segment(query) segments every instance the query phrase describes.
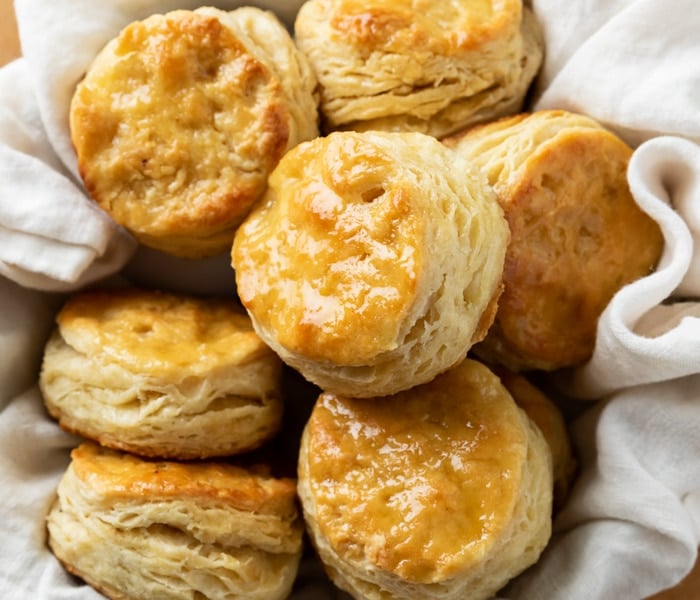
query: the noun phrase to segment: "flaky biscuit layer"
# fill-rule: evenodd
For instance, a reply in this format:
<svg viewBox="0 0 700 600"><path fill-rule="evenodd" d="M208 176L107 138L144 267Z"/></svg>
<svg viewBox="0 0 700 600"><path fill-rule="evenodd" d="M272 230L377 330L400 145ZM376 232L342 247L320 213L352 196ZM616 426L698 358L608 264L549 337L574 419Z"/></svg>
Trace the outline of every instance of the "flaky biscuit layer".
<svg viewBox="0 0 700 600"><path fill-rule="evenodd" d="M264 600L286 598L292 586L301 556L302 530L296 506L294 481L275 479L226 464L147 461L85 443L73 451L71 464L59 484L57 498L47 518L50 548L66 568L112 599L160 598L175 599L191 598L197 593L206 598L247 598Z"/></svg>
<svg viewBox="0 0 700 600"><path fill-rule="evenodd" d="M104 445L145 455L185 459L234 454L260 446L280 429L282 415L281 360L258 338L246 314L230 300L206 299L141 290L82 291L69 299L57 315L57 327L46 346L40 376L40 385L47 408L65 429L98 441Z"/></svg>
<svg viewBox="0 0 700 600"><path fill-rule="evenodd" d="M316 81L305 58L298 52L286 30L273 14L252 7L228 13L209 8L192 11L178 10L131 23L101 51L78 86L71 102L70 126L81 175L91 197L120 224L132 232L143 244L175 255L196 258L221 253L229 247L236 226L265 189L267 175L288 148L317 134Z"/></svg>
<svg viewBox="0 0 700 600"><path fill-rule="evenodd" d="M473 123L485 121L520 110L526 92L542 61L544 40L532 12L519 0L438 2L397 0L311 0L301 7L295 23L296 41L308 56L320 83L322 111L328 128L333 129L417 131L440 137Z"/></svg>

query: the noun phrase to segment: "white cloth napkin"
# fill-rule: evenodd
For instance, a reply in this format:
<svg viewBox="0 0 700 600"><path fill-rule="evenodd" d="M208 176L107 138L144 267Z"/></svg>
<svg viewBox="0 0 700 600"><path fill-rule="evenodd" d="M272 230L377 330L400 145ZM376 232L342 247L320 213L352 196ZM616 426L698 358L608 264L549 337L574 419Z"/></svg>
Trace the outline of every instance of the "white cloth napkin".
<svg viewBox="0 0 700 600"><path fill-rule="evenodd" d="M700 25L697 2L693 0L675 0L669 3L658 0L579 0L572 2L557 0L531 0L544 30L547 56L538 87L540 97L537 108L554 107L586 113L612 128L634 146L657 135L677 135L700 141L700 119L698 71L699 64L698 32Z"/></svg>
<svg viewBox="0 0 700 600"><path fill-rule="evenodd" d="M501 596L514 600L597 600L642 598L677 583L695 562L700 535L700 147L700 15L693 0L579 0L535 0L531 3L544 29L547 50L534 108L563 108L585 113L603 122L637 148L628 174L637 202L662 225L667 245L658 271L620 291L601 317L595 354L589 365L561 377L560 386L590 407L572 427L583 470L565 508L556 519L554 538L540 561L506 588ZM98 594L65 574L45 546L43 519L76 438L60 432L45 412L35 383L38 364L59 296L45 291L68 291L125 268L146 283L150 272L159 285L167 285L167 275L134 252L134 241L88 202L78 181L67 129L67 107L73 87L98 49L129 21L178 7L193 8L200 4L191 0L24 0L16 4L24 58L0 70L0 275L0 377L0 594L4 599L77 600L100 598ZM317 566L306 564L294 600L334 599L342 597L319 575ZM262 6L278 10L290 24L300 1L270 1ZM218 7L232 8L241 2L217 2ZM193 279L193 287L207 284Z"/></svg>
<svg viewBox="0 0 700 600"><path fill-rule="evenodd" d="M0 70L0 274L29 287L47 290L75 289L118 269L124 264L135 247L135 242L104 213L86 199L84 192L62 165L48 138L42 122L39 106L30 75L33 69L24 58Z"/></svg>

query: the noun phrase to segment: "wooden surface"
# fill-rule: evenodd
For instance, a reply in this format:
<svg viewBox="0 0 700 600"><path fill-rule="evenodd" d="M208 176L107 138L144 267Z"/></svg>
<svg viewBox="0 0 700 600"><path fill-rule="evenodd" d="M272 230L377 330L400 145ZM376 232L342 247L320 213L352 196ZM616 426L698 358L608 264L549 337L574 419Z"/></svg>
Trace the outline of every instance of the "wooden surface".
<svg viewBox="0 0 700 600"><path fill-rule="evenodd" d="M9 61L20 55L19 44L16 28L12 0L0 0L0 65L4 64Z"/></svg>
<svg viewBox="0 0 700 600"><path fill-rule="evenodd" d="M694 568L688 576L677 586L656 595L647 600L700 600L700 558L696 563Z"/></svg>
<svg viewBox="0 0 700 600"><path fill-rule="evenodd" d="M15 23L12 0L0 0L0 66L20 55L20 48ZM700 600L700 561L698 561L692 573L678 586L654 596L650 600Z"/></svg>

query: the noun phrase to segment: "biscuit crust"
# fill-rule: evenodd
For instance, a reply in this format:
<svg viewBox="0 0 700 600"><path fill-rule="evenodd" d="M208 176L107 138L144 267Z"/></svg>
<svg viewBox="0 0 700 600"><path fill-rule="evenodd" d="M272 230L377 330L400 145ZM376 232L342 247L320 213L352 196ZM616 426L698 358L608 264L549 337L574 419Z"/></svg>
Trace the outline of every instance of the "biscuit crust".
<svg viewBox="0 0 700 600"><path fill-rule="evenodd" d="M40 378L40 385L47 408L64 429L97 441L106 446L145 455L185 459L234 454L260 446L280 429L282 415L281 362L255 333L247 315L230 300L206 299L135 289L80 292L69 299L57 316L57 327L46 346Z"/></svg>
<svg viewBox="0 0 700 600"><path fill-rule="evenodd" d="M285 598L291 589L301 555L303 529L297 509L294 480L274 478L225 463L179 463L146 460L85 443L72 451L72 460L58 487L58 496L47 517L50 548L68 570L111 598L191 598L194 592L208 598Z"/></svg>
<svg viewBox="0 0 700 600"><path fill-rule="evenodd" d="M385 395L428 380L462 359L470 346L482 338L493 317L493 305L498 297L508 231L490 187L433 138L417 133L339 132L300 145L286 155L272 174L268 193L240 227L234 241L232 258L239 294L260 336L287 362L325 390L357 396Z"/></svg>
<svg viewBox="0 0 700 600"><path fill-rule="evenodd" d="M523 409L530 419L535 423L542 433L551 451L553 471L553 505L555 511L563 506L577 470L577 463L564 419L563 415L555 403L540 389L528 380L525 376L507 371L499 371L498 374L503 384L519 407Z"/></svg>
<svg viewBox="0 0 700 600"><path fill-rule="evenodd" d="M474 128L443 141L484 172L497 193L509 224L511 239L504 268L504 289L494 323L485 342L475 349L483 359L516 370L537 369L550 370L579 364L589 358L594 348L598 318L614 294L624 285L648 274L655 268L664 245L660 227L634 202L626 178L626 169L632 150L617 137L589 118L563 111L541 111L527 115L523 114Z"/></svg>
<svg viewBox="0 0 700 600"><path fill-rule="evenodd" d="M319 397L303 434L299 465L299 491L306 523L319 553L335 583L357 598L488 598L513 576L534 562L548 541L551 527L551 458L542 434L517 407L496 376L480 363L468 360L426 384L374 402L324 393Z"/></svg>
<svg viewBox="0 0 700 600"><path fill-rule="evenodd" d="M217 254L229 248L235 228L265 188L267 176L289 145L299 142L298 135L313 136L317 130L315 109L306 116L309 126L297 126L290 111L295 110L278 73L285 65L272 67L248 36L238 35L218 17L227 13L212 11L174 11L130 24L101 51L78 86L71 103L70 127L79 167L86 189L95 202L146 245L179 256L195 258ZM269 13L250 8L259 19L274 20L267 28L275 30L270 43L294 45L281 24ZM301 81L298 94L314 105L308 83Z"/></svg>

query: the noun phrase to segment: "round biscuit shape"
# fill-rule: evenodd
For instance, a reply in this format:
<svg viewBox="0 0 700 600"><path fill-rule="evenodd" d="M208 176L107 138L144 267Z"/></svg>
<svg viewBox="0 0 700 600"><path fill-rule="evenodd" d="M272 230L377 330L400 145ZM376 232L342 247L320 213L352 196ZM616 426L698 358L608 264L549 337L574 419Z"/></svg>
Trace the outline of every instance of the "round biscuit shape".
<svg viewBox="0 0 700 600"><path fill-rule="evenodd" d="M265 473L224 463L181 463L145 460L131 455L105 449L91 443L83 443L72 451L70 465L59 482L56 499L47 516L48 544L52 551L68 570L111 599L138 598L181 598L197 596L232 600L243 597L258 600L285 599L290 593L302 554L302 524L297 507L294 480L274 478Z"/></svg>
<svg viewBox="0 0 700 600"><path fill-rule="evenodd" d="M67 301L57 316L57 325L45 348L39 382L47 409L63 428L109 447L147 456L188 459L236 454L257 448L280 430L282 416L281 361L256 335L246 313L231 300L199 298L144 290L127 289L78 292Z"/></svg>
<svg viewBox="0 0 700 600"><path fill-rule="evenodd" d="M535 562L548 541L551 530L552 475L550 451L540 431L516 405L497 377L484 365L468 359L429 383L374 401L321 393L304 430L299 460L298 488L308 532L332 580L355 598L376 600L411 599L475 600L489 598L511 578Z"/></svg>
<svg viewBox="0 0 700 600"><path fill-rule="evenodd" d="M543 59L543 37L533 13L518 0L462 0L455 2L442 2L395 0L310 0L301 7L295 23L296 42L309 58L320 84L321 108L327 129L418 131L440 138L470 124L481 122L518 111Z"/></svg>
<svg viewBox="0 0 700 600"><path fill-rule="evenodd" d="M485 341L474 349L482 359L515 370L553 370L582 363L591 356L595 343L598 318L614 294L625 285L652 272L661 256L663 239L659 226L634 201L625 177L632 150L622 140L590 118L569 112L552 110L519 115L476 127L442 141L483 172L496 191L508 221L511 235L504 271L504 289L494 323Z"/></svg>
<svg viewBox="0 0 700 600"><path fill-rule="evenodd" d="M296 49L289 35L273 14L249 7L239 15L208 9L193 11L178 10L131 23L99 53L75 91L70 107L70 127L81 176L91 198L145 245L180 257L197 258L218 254L229 249L235 228L265 189L267 176L288 147L317 135L315 80L305 59ZM275 53L266 51L255 33L261 28L263 43L280 49Z"/></svg>
<svg viewBox="0 0 700 600"><path fill-rule="evenodd" d="M491 322L500 289L508 230L492 190L467 164L432 137L417 133L339 132L299 145L284 157L270 177L268 192L237 231L231 255L239 294L259 335L286 362L323 389L353 396L380 396L427 381L463 359L471 345L483 338Z"/></svg>

